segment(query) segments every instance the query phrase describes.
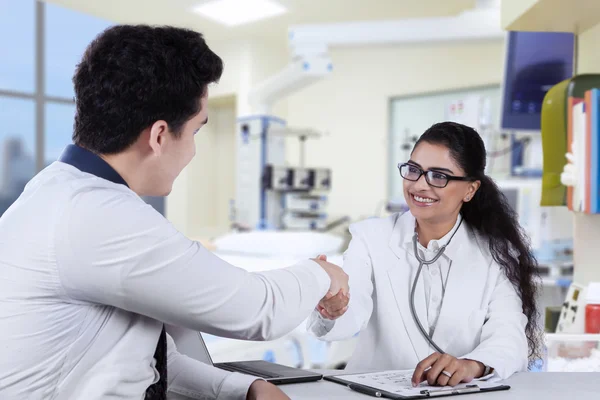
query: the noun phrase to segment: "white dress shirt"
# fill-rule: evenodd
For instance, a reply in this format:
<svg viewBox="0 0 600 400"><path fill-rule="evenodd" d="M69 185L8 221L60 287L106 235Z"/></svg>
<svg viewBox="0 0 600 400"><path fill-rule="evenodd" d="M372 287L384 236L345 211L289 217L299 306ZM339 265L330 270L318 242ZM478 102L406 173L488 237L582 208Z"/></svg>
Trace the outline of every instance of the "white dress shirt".
<svg viewBox="0 0 600 400"><path fill-rule="evenodd" d="M231 266L179 232L163 217L126 186L103 179L61 162L55 162L30 181L21 196L0 219L0 398L13 400L60 399L143 399L147 387L159 379L153 356L163 323L232 338L266 340L282 336L302 323L329 288L330 280L325 271L311 260L292 267L261 273L253 273ZM168 337L169 397L200 399L244 399L253 377L222 371L177 353L174 342Z"/></svg>
<svg viewBox="0 0 600 400"><path fill-rule="evenodd" d="M425 300L427 315L427 321L430 335L433 335L441 310L452 262L448 254L444 252L436 262L424 265L421 272L424 286ZM450 239L462 220L460 214L454 226L445 236L437 240L431 240L428 244L426 248L417 242L417 249L420 253L420 257L424 260L432 260L437 254L439 250L443 245L448 243ZM412 250L412 237L407 237L404 244L405 248Z"/></svg>

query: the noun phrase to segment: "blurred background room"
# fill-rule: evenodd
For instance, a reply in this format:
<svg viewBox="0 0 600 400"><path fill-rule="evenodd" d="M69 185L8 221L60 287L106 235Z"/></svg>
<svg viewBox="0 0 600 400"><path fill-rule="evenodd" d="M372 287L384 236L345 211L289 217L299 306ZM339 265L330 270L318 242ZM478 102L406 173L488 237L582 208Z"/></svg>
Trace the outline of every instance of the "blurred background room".
<svg viewBox="0 0 600 400"><path fill-rule="evenodd" d="M0 0L0 215L6 211L35 174L56 160L71 138L75 110L71 77L84 49L95 36L114 23L168 24L202 31L212 49L224 59L225 69L221 81L209 89L209 123L196 138L197 156L178 179L169 197L144 199L188 237L198 240L230 263L252 271L283 267L322 253L341 266L349 239L348 224L406 210L397 163L406 161L418 136L434 123L450 119L475 127L484 139L488 151L487 172L502 189L531 240L541 274L540 324L546 331L547 355L536 365L540 371L600 371L600 332L585 332L585 302L600 301L589 283L600 282L600 207L595 207L600 170L597 151L583 156L600 133L595 88L600 88L600 10L565 16L556 23L538 24L537 20L551 21L566 11L548 6L549 0L16 0ZM326 343L309 336L303 324L290 334L273 342L243 342L204 335L214 361L261 359L304 368L343 368L352 353L356 340ZM572 151L571 140L578 135L577 172L569 182L566 153ZM577 197L588 183L593 188L589 207L578 208ZM578 0L574 3L591 4L595 1Z"/></svg>

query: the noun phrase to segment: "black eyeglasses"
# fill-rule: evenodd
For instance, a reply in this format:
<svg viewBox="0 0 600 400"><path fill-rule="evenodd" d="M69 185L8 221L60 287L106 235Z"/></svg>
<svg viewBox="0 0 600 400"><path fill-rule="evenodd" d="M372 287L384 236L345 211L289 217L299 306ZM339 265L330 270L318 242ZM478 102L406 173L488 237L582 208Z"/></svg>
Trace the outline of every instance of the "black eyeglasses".
<svg viewBox="0 0 600 400"><path fill-rule="evenodd" d="M407 163L399 163L398 167L401 177L407 180L414 181L418 181L423 174L426 180L429 185L438 188L443 188L447 186L448 182L452 180L459 181L472 181L473 179L469 177L460 177L449 175L445 173L433 170L424 171L419 167L415 165Z"/></svg>

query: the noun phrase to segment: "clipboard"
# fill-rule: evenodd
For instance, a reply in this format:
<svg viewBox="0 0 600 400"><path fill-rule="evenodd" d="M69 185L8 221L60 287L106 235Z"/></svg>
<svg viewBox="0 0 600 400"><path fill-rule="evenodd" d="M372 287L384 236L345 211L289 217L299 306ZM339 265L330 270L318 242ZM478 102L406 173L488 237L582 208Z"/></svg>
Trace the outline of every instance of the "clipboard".
<svg viewBox="0 0 600 400"><path fill-rule="evenodd" d="M465 384L458 387L434 387L414 388L414 394L402 394L396 393L372 386L365 385L344 379L343 376L326 376L322 379L346 386L357 392L378 398L395 399L399 400L408 399L423 399L453 396L480 393L494 392L496 391L509 390L510 386L502 384L488 384L484 382L478 383Z"/></svg>

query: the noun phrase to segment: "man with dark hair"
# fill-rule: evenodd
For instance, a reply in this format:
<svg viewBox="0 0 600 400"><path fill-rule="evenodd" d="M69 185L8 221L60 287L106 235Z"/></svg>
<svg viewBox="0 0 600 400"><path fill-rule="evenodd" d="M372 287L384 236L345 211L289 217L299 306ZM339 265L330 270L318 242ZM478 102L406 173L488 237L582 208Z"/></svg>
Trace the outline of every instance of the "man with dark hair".
<svg viewBox="0 0 600 400"><path fill-rule="evenodd" d="M345 298L349 279L340 268L321 259L309 260L287 268L261 273L251 273L231 266L179 232L164 218L139 197L168 195L175 179L195 154L194 136L207 121L208 86L220 78L223 68L222 60L210 50L199 32L169 27L117 26L107 29L89 45L75 73L76 112L73 140L59 159L31 180L20 197L0 220L0 399L163 399L168 398L265 399L288 399L278 388L254 377L222 371L178 353L164 324L240 339L266 340L282 336L300 324L328 292Z"/></svg>

